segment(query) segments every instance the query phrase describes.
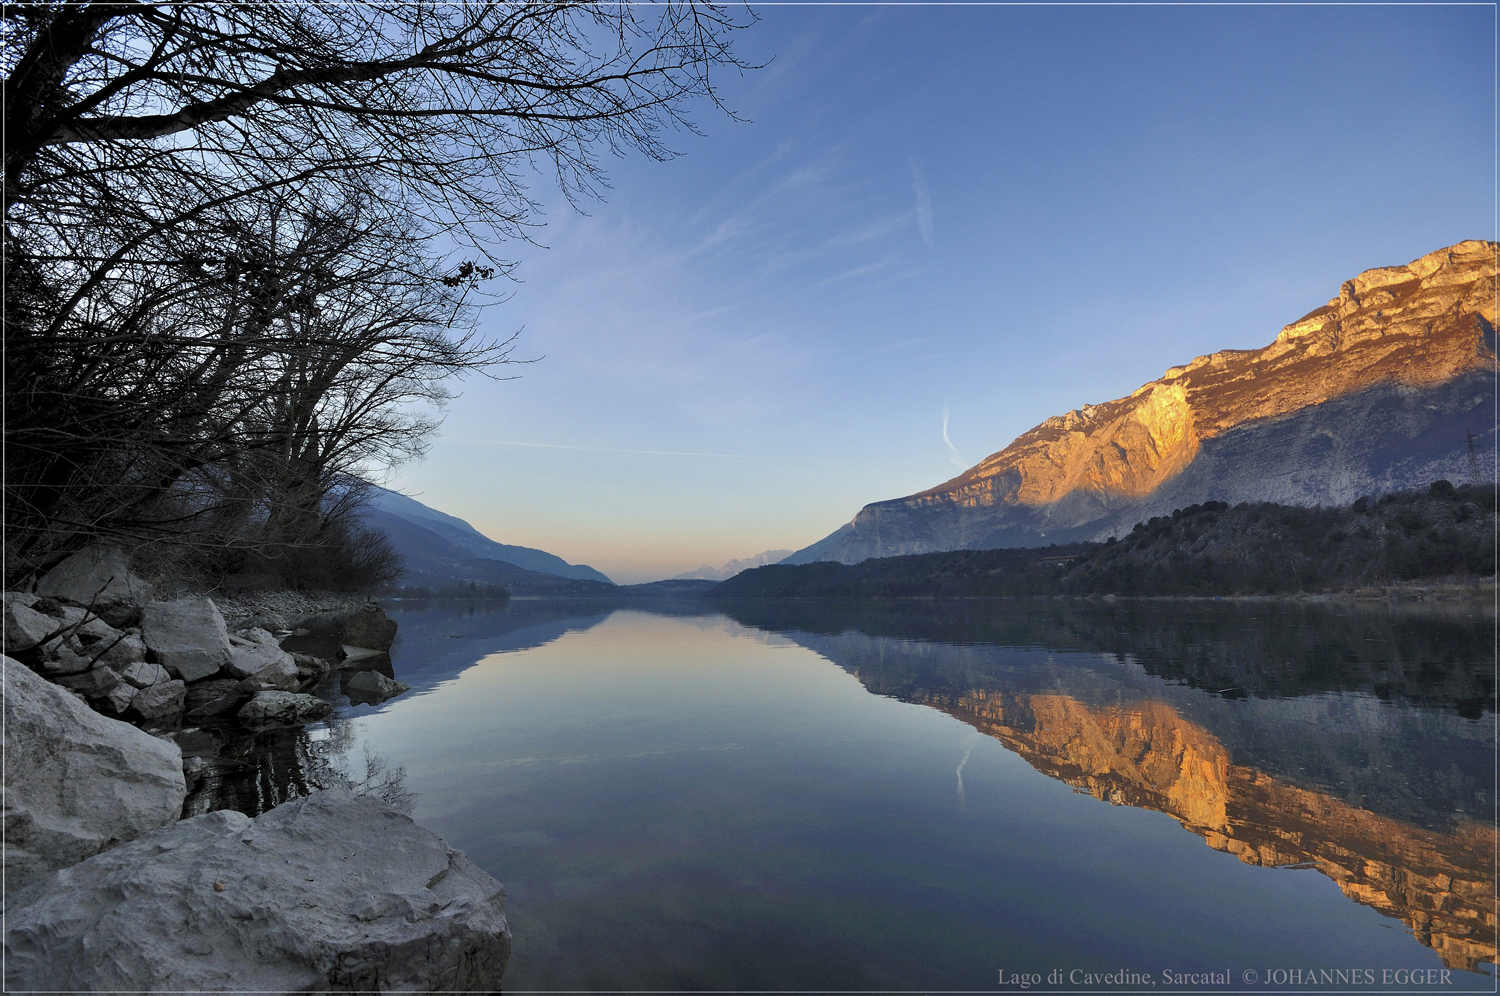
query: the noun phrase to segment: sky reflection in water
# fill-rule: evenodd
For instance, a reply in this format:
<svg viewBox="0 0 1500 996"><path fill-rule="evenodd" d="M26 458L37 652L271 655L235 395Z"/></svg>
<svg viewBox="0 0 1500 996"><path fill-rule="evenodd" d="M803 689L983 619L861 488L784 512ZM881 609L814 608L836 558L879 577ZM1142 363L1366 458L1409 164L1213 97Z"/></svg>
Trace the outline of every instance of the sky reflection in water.
<svg viewBox="0 0 1500 996"><path fill-rule="evenodd" d="M351 717L358 739L406 771L418 818L506 883L516 944L506 989L987 989L1006 973L1065 969L1174 971L1336 967L1453 968L1452 990L1491 989L1494 952L1493 715L1477 706L1494 671L1489 621L1465 617L1237 606L1118 608L1027 603L877 608L858 606L616 608L595 603L514 602L509 605L402 605L394 672L414 693Z"/></svg>

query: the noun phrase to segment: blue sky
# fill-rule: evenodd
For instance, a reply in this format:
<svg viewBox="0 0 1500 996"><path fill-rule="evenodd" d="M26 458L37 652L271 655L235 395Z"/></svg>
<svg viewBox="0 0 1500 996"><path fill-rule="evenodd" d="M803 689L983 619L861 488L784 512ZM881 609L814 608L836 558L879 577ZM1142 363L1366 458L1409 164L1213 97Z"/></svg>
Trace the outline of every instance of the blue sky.
<svg viewBox="0 0 1500 996"><path fill-rule="evenodd" d="M533 193L548 206L538 247L515 246L521 283L483 319L492 334L522 330L517 356L543 357L510 382L467 382L425 460L399 469L393 485L505 542L539 547L627 582L655 579L775 548L797 549L831 532L867 503L913 493L949 479L1051 414L1125 395L1170 367L1215 349L1260 347L1364 268L1401 263L1464 238L1496 238L1496 17L1493 6L1325 7L1072 7L771 6L740 42L743 56L768 68L721 80L726 101L748 121L733 123L706 106L694 115L705 135L675 135L676 161L611 160L609 197L578 214L540 180Z"/></svg>

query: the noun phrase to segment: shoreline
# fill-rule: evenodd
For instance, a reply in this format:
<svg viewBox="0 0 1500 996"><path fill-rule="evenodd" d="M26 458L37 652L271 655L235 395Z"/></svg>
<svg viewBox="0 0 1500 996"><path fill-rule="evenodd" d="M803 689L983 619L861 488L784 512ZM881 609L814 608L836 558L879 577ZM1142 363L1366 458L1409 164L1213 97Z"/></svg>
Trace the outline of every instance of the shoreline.
<svg viewBox="0 0 1500 996"><path fill-rule="evenodd" d="M931 594L907 595L843 595L727 596L711 597L706 594L697 597L706 603L786 601L894 602L983 601L1053 601L1113 603L1124 602L1139 603L1210 602L1381 603L1411 605L1431 602L1470 603L1498 608L1496 583L1492 580L1473 587L1451 585L1395 585L1379 589L1364 588L1344 591L1264 594L1186 595L1128 595L1106 594L1071 595L963 595Z"/></svg>
<svg viewBox="0 0 1500 996"><path fill-rule="evenodd" d="M339 696L376 705L408 690L390 678L389 648L397 628L372 598L344 593L268 590L235 597L194 594L164 585L177 598L159 599L114 550L92 549L76 555L37 585L48 593L7 592L4 698L7 819L6 988L17 991L225 990L225 982L265 991L406 989L419 991L498 990L511 949L504 886L439 837L411 820L371 774L363 784L335 769L325 784L310 780L266 806L213 805L216 768L245 763L224 750L227 744L285 740L332 713ZM317 656L280 646L295 640L326 643ZM90 949L129 950L128 960L91 958ZM243 935L250 941L227 945L216 939ZM186 947L160 938L190 937Z"/></svg>

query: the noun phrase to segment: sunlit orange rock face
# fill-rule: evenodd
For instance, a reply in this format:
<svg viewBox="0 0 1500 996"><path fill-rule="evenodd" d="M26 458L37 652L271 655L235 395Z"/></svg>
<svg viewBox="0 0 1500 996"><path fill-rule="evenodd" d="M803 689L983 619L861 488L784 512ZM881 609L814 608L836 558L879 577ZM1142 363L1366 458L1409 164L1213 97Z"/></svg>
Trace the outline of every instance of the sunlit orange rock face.
<svg viewBox="0 0 1500 996"><path fill-rule="evenodd" d="M1493 828L1468 820L1447 831L1422 829L1354 807L1320 792L1303 789L1231 761L1228 751L1210 734L1162 702L1145 702L1100 708L1087 706L1064 694L1012 694L973 690L956 698L914 696L1000 740L1038 770L1107 802L1158 810L1172 816L1214 848L1260 866L1309 866L1332 878L1349 897L1401 920L1451 968L1471 970L1496 958L1495 835Z"/></svg>
<svg viewBox="0 0 1500 996"><path fill-rule="evenodd" d="M1493 413L1496 309L1496 242L1465 241L1403 265L1368 270L1343 284L1337 297L1288 326L1264 349L1222 351L1196 358L1122 398L1051 417L960 476L920 494L866 506L850 524L792 559L855 562L871 557L977 547L1029 545L1115 534L1152 514L1204 500L1264 500L1300 504L1352 500L1362 494L1423 485L1440 475L1462 481L1471 473L1467 430L1472 427L1483 472L1493 465Z"/></svg>

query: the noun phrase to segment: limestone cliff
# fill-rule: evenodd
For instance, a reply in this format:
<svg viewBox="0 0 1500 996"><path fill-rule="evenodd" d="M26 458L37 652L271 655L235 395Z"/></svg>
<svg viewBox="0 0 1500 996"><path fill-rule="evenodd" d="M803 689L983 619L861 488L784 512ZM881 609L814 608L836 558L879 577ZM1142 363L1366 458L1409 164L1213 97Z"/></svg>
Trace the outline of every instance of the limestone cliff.
<svg viewBox="0 0 1500 996"><path fill-rule="evenodd" d="M1258 350L1225 350L1196 358L1122 398L1051 417L963 474L923 493L866 506L850 524L784 562L845 561L953 549L1040 545L1119 534L1146 517L1205 500L1327 504L1448 479L1492 478L1495 462L1496 242L1465 241L1400 266L1371 269L1344 283L1337 297L1282 329L1274 342Z"/></svg>

